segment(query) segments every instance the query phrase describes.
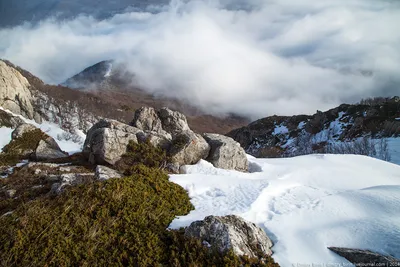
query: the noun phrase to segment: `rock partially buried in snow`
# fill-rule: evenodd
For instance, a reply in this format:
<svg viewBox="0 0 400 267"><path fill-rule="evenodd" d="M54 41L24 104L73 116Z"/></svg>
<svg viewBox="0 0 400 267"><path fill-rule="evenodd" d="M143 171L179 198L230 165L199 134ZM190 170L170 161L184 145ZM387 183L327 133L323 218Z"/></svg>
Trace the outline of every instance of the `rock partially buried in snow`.
<svg viewBox="0 0 400 267"><path fill-rule="evenodd" d="M210 154L206 160L212 163L215 167L225 169L231 169L241 171L248 171L249 167L249 163L245 152L238 142L235 141L231 138L223 135L207 133L203 135L203 136L208 143L210 144L211 148Z"/></svg>
<svg viewBox="0 0 400 267"><path fill-rule="evenodd" d="M222 216L224 217L216 216L209 216L204 219L205 220L193 222L190 226L185 229L185 235L192 237L199 238L202 242L206 242L211 245L211 247L217 248L222 252L232 249L236 255L246 255L250 257L259 257L260 252L265 255L272 255L271 247L274 246L272 242L263 230L253 223L246 221L240 217L235 215Z"/></svg>
<svg viewBox="0 0 400 267"><path fill-rule="evenodd" d="M115 170L105 166L99 165L96 167L95 176L98 180L107 180L113 178L121 178L122 176L122 174Z"/></svg>
<svg viewBox="0 0 400 267"><path fill-rule="evenodd" d="M201 159L205 159L208 155L210 150L210 146L201 135L197 134L192 131L187 131L180 134L176 135L172 142L169 153L171 156L173 162L181 166L184 165L188 165L195 164L201 160Z"/></svg>
<svg viewBox="0 0 400 267"><path fill-rule="evenodd" d="M379 266L377 264L386 264L380 266L400 266L398 265L390 265L391 263L395 263L400 264L400 260L389 256L382 255L378 253L369 251L370 250L365 250L346 248L332 247L328 247L328 249L345 258L349 261L354 264L371 264L369 265L367 266ZM374 263L376 265L370 265Z"/></svg>

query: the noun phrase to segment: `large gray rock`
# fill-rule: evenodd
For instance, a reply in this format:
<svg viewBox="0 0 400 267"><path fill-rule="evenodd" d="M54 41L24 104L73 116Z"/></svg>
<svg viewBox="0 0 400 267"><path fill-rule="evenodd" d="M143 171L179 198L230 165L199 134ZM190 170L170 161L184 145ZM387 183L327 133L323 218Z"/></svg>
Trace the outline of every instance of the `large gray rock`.
<svg viewBox="0 0 400 267"><path fill-rule="evenodd" d="M32 104L33 99L31 93L29 89L30 85L28 81L20 72L13 68L9 66L4 62L0 60L0 106L13 112L14 113L24 116L30 119L34 119L34 110Z"/></svg>
<svg viewBox="0 0 400 267"><path fill-rule="evenodd" d="M35 151L35 156L36 160L45 160L61 158L69 156L68 155L68 153L62 151L61 149L53 138L49 137L47 138L39 141L39 143Z"/></svg>
<svg viewBox="0 0 400 267"><path fill-rule="evenodd" d="M158 111L158 115L162 123L162 128L173 136L177 135L183 132L190 131L190 129L185 116L181 113L176 111L173 111L165 107Z"/></svg>
<svg viewBox="0 0 400 267"><path fill-rule="evenodd" d="M350 262L354 264L374 264L377 266L379 266L375 264L385 264L380 266L400 266L398 265L389 265L395 263L400 264L400 260L389 256L382 255L378 253L369 251L370 250L365 250L346 248L332 247L328 247L328 249L345 258ZM373 266L375 265L367 265L369 266Z"/></svg>
<svg viewBox="0 0 400 267"><path fill-rule="evenodd" d="M231 169L241 171L248 171L249 163L245 152L238 142L235 141L231 138L223 135L207 133L203 135L204 139L208 142L211 147L211 150L207 159L207 161L211 162L215 167L225 169Z"/></svg>
<svg viewBox="0 0 400 267"><path fill-rule="evenodd" d="M190 226L185 229L185 235L192 237L199 238L203 243L207 243L212 247L216 248L223 252L230 249L237 255L246 255L250 257L258 257L260 252L267 255L272 255L271 247L274 246L272 242L263 230L253 223L246 221L240 217L235 215L222 216L224 217L214 216L209 216L204 219L205 220L193 222Z"/></svg>
<svg viewBox="0 0 400 267"><path fill-rule="evenodd" d="M97 167L96 165L95 176L98 180L107 180L113 178L121 178L122 176L122 174L115 170L105 166L99 165Z"/></svg>
<svg viewBox="0 0 400 267"><path fill-rule="evenodd" d="M161 133L163 132L162 125L161 121L155 109L151 107L143 107L135 111L134 119L131 123L131 125L135 127L144 131L147 131Z"/></svg>
<svg viewBox="0 0 400 267"><path fill-rule="evenodd" d="M180 166L184 165L188 165L195 164L202 159L205 159L208 155L210 150L210 146L202 136L191 131L187 131L176 135L172 142L169 152L172 158L172 161Z"/></svg>
<svg viewBox="0 0 400 267"><path fill-rule="evenodd" d="M137 135L138 133L142 133L142 130L119 122L114 120L108 120L104 119L95 124L88 132L84 145L83 152L88 158L91 163L96 164L105 164L107 163L112 165L116 163L126 151L127 146L130 141L138 142Z"/></svg>

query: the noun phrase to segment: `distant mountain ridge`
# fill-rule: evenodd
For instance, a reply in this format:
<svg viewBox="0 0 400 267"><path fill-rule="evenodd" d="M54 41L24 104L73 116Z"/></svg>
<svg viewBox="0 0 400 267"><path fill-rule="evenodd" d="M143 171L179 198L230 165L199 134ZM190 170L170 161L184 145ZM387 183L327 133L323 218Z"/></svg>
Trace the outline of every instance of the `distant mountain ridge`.
<svg viewBox="0 0 400 267"><path fill-rule="evenodd" d="M279 116L271 116L257 120L244 127L229 132L228 135L240 143L245 148L246 152L257 157L276 157L300 155L320 152L323 153L328 146L353 141L363 137L375 138L378 139L392 137L400 137L400 97L396 96L391 98L380 98L365 100L358 104L351 105L347 104L343 104L337 107L324 112L318 111L313 115Z"/></svg>

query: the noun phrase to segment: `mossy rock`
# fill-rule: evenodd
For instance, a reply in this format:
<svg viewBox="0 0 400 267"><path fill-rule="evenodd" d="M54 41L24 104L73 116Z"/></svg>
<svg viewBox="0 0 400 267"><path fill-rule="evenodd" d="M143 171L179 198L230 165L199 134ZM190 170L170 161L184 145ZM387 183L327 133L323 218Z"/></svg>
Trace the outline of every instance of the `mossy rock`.
<svg viewBox="0 0 400 267"><path fill-rule="evenodd" d="M3 148L3 152L0 155L0 166L10 166L14 165L23 159L27 159L31 157L38 145L41 140L45 140L50 137L39 129L36 129L31 131L23 133L20 137L13 140Z"/></svg>

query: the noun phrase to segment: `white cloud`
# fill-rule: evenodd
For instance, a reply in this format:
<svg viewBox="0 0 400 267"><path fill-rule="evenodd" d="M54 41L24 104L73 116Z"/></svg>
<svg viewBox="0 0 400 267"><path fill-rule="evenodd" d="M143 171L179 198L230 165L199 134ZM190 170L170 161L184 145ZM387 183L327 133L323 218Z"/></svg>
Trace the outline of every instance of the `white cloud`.
<svg viewBox="0 0 400 267"><path fill-rule="evenodd" d="M137 75L139 83L151 92L174 96L187 100L209 112L220 113L234 112L255 117L276 114L312 113L317 109L323 110L344 102L354 102L363 97L399 95L400 83L400 31L396 30L400 22L400 6L396 1L354 0L328 0L324 1L304 0L255 0L244 10L232 10L232 2L200 1L190 1L185 4L175 1L158 13L128 12L100 21L91 17L80 16L68 21L46 20L35 26L26 25L0 30L0 56L22 66L50 83L59 83L88 66L102 60L114 58L127 64L130 70Z"/></svg>

